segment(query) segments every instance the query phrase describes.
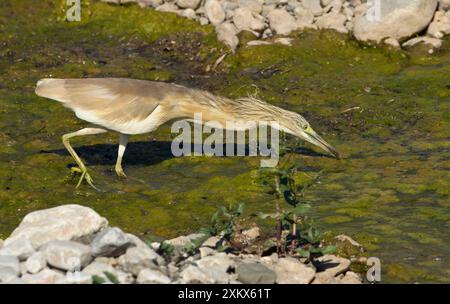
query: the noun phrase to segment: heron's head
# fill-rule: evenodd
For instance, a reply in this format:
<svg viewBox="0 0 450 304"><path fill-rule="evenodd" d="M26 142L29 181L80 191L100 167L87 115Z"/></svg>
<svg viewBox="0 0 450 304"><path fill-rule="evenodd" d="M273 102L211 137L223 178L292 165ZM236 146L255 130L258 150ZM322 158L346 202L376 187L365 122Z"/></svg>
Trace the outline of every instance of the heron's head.
<svg viewBox="0 0 450 304"><path fill-rule="evenodd" d="M286 122L282 124L282 129L288 133L298 137L315 145L321 148L336 158L340 158L338 151L315 132L310 125L303 116L296 113L291 112L286 118Z"/></svg>

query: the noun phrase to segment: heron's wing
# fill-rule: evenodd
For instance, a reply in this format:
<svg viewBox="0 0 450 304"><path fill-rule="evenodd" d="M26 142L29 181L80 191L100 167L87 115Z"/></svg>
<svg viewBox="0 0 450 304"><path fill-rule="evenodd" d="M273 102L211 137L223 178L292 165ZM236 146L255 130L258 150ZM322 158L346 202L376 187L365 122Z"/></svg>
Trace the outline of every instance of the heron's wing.
<svg viewBox="0 0 450 304"><path fill-rule="evenodd" d="M41 96L57 100L61 102L66 106L72 109L77 113L82 112L91 114L102 120L113 121L120 123L143 120L149 116L161 102L167 99L171 93L188 88L166 83L120 78L88 78L86 79L46 79L39 81L36 89L36 93Z"/></svg>

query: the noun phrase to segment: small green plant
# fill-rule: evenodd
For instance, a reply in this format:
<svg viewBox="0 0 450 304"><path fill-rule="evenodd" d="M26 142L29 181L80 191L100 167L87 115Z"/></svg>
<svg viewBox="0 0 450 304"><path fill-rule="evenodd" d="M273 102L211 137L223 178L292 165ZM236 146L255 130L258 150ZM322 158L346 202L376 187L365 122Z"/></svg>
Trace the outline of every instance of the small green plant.
<svg viewBox="0 0 450 304"><path fill-rule="evenodd" d="M220 240L218 246L217 244L219 250L223 250L225 249L223 245L225 241L230 241L232 237L235 232L236 222L243 213L245 206L243 203L239 203L234 209L231 205L228 208L223 206L221 207L212 215L210 227L200 229L201 237L192 240L185 245L184 251L188 253L192 253L198 250L201 246L209 237L214 236L220 236Z"/></svg>
<svg viewBox="0 0 450 304"><path fill-rule="evenodd" d="M321 246L321 242L323 238L323 234L317 229L311 226L305 233L301 234L300 242L300 246L295 251L303 257L309 259L307 260L312 260L316 257L322 256L322 255L334 253L336 251L336 247L333 245Z"/></svg>
<svg viewBox="0 0 450 304"><path fill-rule="evenodd" d="M120 284L120 282L116 276L113 273L106 271L105 270L104 274L108 280L114 284Z"/></svg>
<svg viewBox="0 0 450 304"><path fill-rule="evenodd" d="M317 255L333 252L336 249L331 246L324 248L320 247L320 243L323 235L313 225L308 219L307 213L312 207L303 200L305 190L311 186L316 182L317 178L298 186L295 177L297 170L292 158L292 154L285 155L293 149L287 147L284 135L280 145L280 153L283 157L276 168L263 168L259 170L263 181L263 185L269 187L268 193L274 195L275 205L275 213L271 214L260 213L259 215L262 219L271 218L276 221L277 252L286 251L287 248L282 248L282 230L288 230L290 235L287 235L285 244L289 243L289 249L290 253L298 252L303 256L309 259ZM286 203L288 208L281 209L281 203ZM298 233L300 225L306 232Z"/></svg>
<svg viewBox="0 0 450 304"><path fill-rule="evenodd" d="M169 261L173 255L175 249L173 245L166 241L162 241L160 244L159 248L157 249L157 253L162 256L163 256L166 261Z"/></svg>
<svg viewBox="0 0 450 304"><path fill-rule="evenodd" d="M102 284L106 283L106 280L103 278L97 275L93 275L92 278L92 283L95 284Z"/></svg>

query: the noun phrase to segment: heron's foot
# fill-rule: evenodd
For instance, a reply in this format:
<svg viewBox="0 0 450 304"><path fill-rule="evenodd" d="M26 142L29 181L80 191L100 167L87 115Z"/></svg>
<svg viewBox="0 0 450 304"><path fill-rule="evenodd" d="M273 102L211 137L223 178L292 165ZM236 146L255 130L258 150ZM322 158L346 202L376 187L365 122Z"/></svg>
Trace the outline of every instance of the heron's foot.
<svg viewBox="0 0 450 304"><path fill-rule="evenodd" d="M121 178L127 178L126 174L124 172L122 167L120 166L116 166L115 169L117 175Z"/></svg>
<svg viewBox="0 0 450 304"><path fill-rule="evenodd" d="M79 187L83 181L84 180L93 188L98 191L100 190L98 188L94 186L92 177L91 177L86 168L82 169L77 167L72 167L71 170L72 172L81 174L81 176L76 186L76 188L80 188Z"/></svg>

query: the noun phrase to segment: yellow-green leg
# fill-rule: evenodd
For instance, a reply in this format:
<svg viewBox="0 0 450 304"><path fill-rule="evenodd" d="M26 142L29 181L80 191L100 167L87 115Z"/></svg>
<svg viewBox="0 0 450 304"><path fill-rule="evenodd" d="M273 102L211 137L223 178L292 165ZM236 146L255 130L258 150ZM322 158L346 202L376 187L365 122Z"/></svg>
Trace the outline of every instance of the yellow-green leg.
<svg viewBox="0 0 450 304"><path fill-rule="evenodd" d="M118 154L116 163L115 168L115 170L118 176L121 177L126 178L126 175L123 170L122 165L122 160L128 141L129 135L124 134L120 134L120 138L118 150Z"/></svg>
<svg viewBox="0 0 450 304"><path fill-rule="evenodd" d="M76 189L80 186L83 180L85 180L92 187L97 190L98 190L93 184L93 180L89 174L86 167L80 158L70 144L69 139L78 136L91 135L103 133L107 132L107 130L100 128L85 128L78 131L66 134L62 136L62 140L65 147L71 155L76 162L79 168L72 168L72 170L81 173L81 176L77 184Z"/></svg>

